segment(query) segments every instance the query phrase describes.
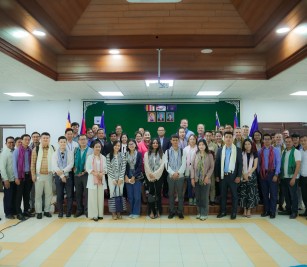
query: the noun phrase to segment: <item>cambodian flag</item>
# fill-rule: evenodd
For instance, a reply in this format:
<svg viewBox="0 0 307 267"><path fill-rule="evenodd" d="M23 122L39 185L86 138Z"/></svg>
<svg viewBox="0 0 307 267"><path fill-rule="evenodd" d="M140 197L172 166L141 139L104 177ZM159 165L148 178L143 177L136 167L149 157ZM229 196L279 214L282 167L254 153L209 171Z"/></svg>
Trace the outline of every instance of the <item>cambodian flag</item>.
<svg viewBox="0 0 307 267"><path fill-rule="evenodd" d="M216 113L216 124L215 122L216 126L216 130L218 130L220 126L220 123L217 111Z"/></svg>
<svg viewBox="0 0 307 267"><path fill-rule="evenodd" d="M237 112L236 111L234 118L234 129L238 127L239 127L239 125L237 116Z"/></svg>

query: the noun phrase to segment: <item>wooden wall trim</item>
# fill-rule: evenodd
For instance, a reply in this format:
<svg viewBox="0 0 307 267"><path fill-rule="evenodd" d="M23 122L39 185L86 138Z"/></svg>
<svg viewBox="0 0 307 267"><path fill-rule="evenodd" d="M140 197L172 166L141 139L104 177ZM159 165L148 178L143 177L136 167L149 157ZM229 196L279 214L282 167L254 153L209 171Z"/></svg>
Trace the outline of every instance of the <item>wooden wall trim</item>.
<svg viewBox="0 0 307 267"><path fill-rule="evenodd" d="M223 79L246 80L262 80L266 79L266 73L253 73L243 74L235 72L217 71L205 71L203 72L167 72L163 73L162 79L186 80L205 79L209 79L214 80L218 79L223 80ZM137 72L131 73L111 73L58 73L58 81L84 81L107 80L136 80L157 79L156 74L148 73Z"/></svg>
<svg viewBox="0 0 307 267"><path fill-rule="evenodd" d="M22 63L33 69L50 78L54 80L57 80L57 76L58 76L57 72L56 72L47 66L30 56L6 41L4 39L0 38L0 51L4 53Z"/></svg>
<svg viewBox="0 0 307 267"><path fill-rule="evenodd" d="M275 76L281 72L285 70L304 59L307 57L307 45L305 45L305 46L298 50L290 56L277 64L266 71L266 75L267 79L270 79Z"/></svg>

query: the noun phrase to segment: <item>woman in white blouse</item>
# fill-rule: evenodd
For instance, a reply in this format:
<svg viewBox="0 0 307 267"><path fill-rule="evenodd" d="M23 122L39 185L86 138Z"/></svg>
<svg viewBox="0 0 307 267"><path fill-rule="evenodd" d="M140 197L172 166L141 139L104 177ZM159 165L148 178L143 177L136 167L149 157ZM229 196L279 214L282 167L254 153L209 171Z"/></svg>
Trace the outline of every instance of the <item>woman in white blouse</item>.
<svg viewBox="0 0 307 267"><path fill-rule="evenodd" d="M100 153L101 149L101 143L97 140L93 145L93 154L88 156L86 163L86 170L88 173L88 179L87 183L88 193L88 217L96 221L103 219L104 203L104 189L107 189L105 178L105 175L107 172L106 158Z"/></svg>
<svg viewBox="0 0 307 267"><path fill-rule="evenodd" d="M162 211L161 198L161 191L163 182L161 178L164 168L164 156L159 139L155 138L150 143L148 150L144 156L144 166L146 177L146 181L148 188L150 196L154 197L153 201L148 200L148 213L150 218L154 219L160 216Z"/></svg>

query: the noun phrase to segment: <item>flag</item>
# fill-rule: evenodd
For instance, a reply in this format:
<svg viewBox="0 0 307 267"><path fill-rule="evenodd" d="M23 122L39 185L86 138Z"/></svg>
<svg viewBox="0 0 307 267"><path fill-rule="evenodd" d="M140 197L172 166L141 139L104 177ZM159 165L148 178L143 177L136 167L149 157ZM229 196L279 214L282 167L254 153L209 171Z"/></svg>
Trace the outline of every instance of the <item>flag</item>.
<svg viewBox="0 0 307 267"><path fill-rule="evenodd" d="M216 126L216 130L218 130L220 126L220 123L217 111L216 113L216 120L215 124Z"/></svg>
<svg viewBox="0 0 307 267"><path fill-rule="evenodd" d="M66 129L69 128L71 128L71 121L70 117L70 113L68 110L68 114L66 124Z"/></svg>
<svg viewBox="0 0 307 267"><path fill-rule="evenodd" d="M86 134L86 124L85 119L83 114L82 122L81 125L80 134Z"/></svg>
<svg viewBox="0 0 307 267"><path fill-rule="evenodd" d="M104 119L104 110L102 113L100 124L100 128L104 129L105 134L106 132L106 131Z"/></svg>
<svg viewBox="0 0 307 267"><path fill-rule="evenodd" d="M252 125L250 130L250 134L248 135L253 136L254 132L258 130L258 125L257 114L254 115L254 121L253 119Z"/></svg>
<svg viewBox="0 0 307 267"><path fill-rule="evenodd" d="M234 118L234 129L238 127L239 127L239 125L237 116L237 112L236 111Z"/></svg>
<svg viewBox="0 0 307 267"><path fill-rule="evenodd" d="M145 110L148 111L155 111L155 105L145 105Z"/></svg>

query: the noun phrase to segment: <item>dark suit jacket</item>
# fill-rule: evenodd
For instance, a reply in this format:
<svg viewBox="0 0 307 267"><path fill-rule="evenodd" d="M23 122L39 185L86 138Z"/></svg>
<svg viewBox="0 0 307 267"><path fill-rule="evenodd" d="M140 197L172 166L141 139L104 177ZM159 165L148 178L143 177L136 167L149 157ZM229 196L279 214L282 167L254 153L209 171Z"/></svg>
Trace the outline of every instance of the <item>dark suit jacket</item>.
<svg viewBox="0 0 307 267"><path fill-rule="evenodd" d="M232 176L234 180L237 177L241 177L242 175L243 166L242 151L240 148L236 148L237 150L237 155L236 160L235 169L231 176ZM221 162L222 148L219 148L216 156L215 167L215 176L220 178L221 176Z"/></svg>
<svg viewBox="0 0 307 267"><path fill-rule="evenodd" d="M171 143L169 138L165 137L163 139L163 143L162 148L164 154L165 152L165 151L171 147ZM160 142L160 138L158 137L155 138L158 139Z"/></svg>

